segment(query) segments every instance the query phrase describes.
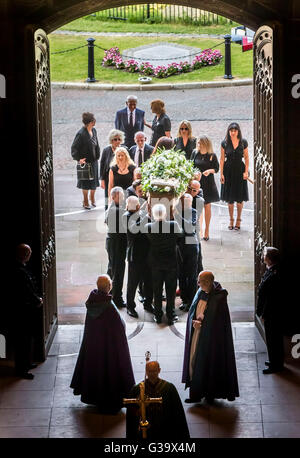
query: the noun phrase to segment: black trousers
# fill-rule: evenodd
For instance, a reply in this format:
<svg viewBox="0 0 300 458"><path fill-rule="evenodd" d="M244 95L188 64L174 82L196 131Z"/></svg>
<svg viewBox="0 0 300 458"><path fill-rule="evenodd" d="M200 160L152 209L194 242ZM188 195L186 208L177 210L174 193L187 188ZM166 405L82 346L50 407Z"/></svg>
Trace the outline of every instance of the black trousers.
<svg viewBox="0 0 300 458"><path fill-rule="evenodd" d="M136 262L128 262L128 273L127 294L127 298L126 300L127 304L127 308L132 309L136 308L135 300L135 296L137 287L141 282L143 286L142 291L145 298L144 306L150 306L152 303L153 297L152 274L151 269L147 263Z"/></svg>
<svg viewBox="0 0 300 458"><path fill-rule="evenodd" d="M186 244L184 243L179 246L178 266L179 268L179 285L182 302L190 305L192 302L197 290L198 263L199 257L199 244Z"/></svg>
<svg viewBox="0 0 300 458"><path fill-rule="evenodd" d="M204 270L202 260L202 255L201 244L200 241L198 246L199 248L198 258L198 262L197 271L198 269L197 275L202 271Z"/></svg>
<svg viewBox="0 0 300 458"><path fill-rule="evenodd" d="M283 334L282 323L275 321L271 319L265 319L264 323L266 340L267 350L270 363L270 367L275 369L282 368L284 364L284 349Z"/></svg>
<svg viewBox="0 0 300 458"><path fill-rule="evenodd" d="M17 375L22 375L28 372L29 369L32 362L33 336L29 333L25 333L24 329L19 331L15 330L13 337L13 342L15 362L15 371ZM25 323L23 327L26 327Z"/></svg>
<svg viewBox="0 0 300 458"><path fill-rule="evenodd" d="M163 286L165 283L166 297L166 313L168 318L173 318L174 314L176 292L177 282L177 274L176 270L154 268L153 266L152 271L154 301L155 315L157 318L161 318L163 314L162 307L162 294Z"/></svg>
<svg viewBox="0 0 300 458"><path fill-rule="evenodd" d="M112 279L112 294L114 302L118 305L118 303L123 301L122 296L123 282L124 278L127 240L126 234L116 234L116 237L106 237L106 248L108 255L108 260L109 258L107 273Z"/></svg>

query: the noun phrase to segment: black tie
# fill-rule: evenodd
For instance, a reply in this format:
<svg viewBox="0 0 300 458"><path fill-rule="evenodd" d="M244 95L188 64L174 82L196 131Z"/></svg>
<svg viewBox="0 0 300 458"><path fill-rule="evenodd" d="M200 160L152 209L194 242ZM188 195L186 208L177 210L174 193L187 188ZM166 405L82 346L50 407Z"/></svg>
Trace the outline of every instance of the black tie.
<svg viewBox="0 0 300 458"><path fill-rule="evenodd" d="M130 110L130 118L129 123L132 128L133 126L133 114Z"/></svg>
<svg viewBox="0 0 300 458"><path fill-rule="evenodd" d="M138 162L138 168L140 166L143 161L142 158L142 151L143 150L139 149Z"/></svg>

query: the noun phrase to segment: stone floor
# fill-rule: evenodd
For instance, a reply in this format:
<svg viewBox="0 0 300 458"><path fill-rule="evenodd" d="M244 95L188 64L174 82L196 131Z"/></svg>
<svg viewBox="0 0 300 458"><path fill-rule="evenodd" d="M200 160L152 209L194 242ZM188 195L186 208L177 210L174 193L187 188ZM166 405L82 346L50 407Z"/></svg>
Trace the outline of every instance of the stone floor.
<svg viewBox="0 0 300 458"><path fill-rule="evenodd" d="M233 333L240 391L240 397L233 402L217 401L212 407L204 403L192 405L184 404L184 399L189 396L181 381L181 374L183 358L185 323L180 323L171 327L143 321L137 324L133 319L127 323L127 333L136 382L142 380L144 375L144 354L148 349L152 355L152 360L158 359L162 368L161 377L173 383L177 388L183 403L190 432L191 438L259 438L300 437L300 371L287 360L285 371L279 374L265 375L261 373L266 357L265 346L253 323L233 323ZM115 416L107 416L98 414L95 408L81 403L79 397L75 397L69 387L83 332L83 325L60 325L47 360L36 369L32 371L36 377L32 381L22 380L9 376L0 378L0 438L17 437L46 438L125 438L125 407Z"/></svg>

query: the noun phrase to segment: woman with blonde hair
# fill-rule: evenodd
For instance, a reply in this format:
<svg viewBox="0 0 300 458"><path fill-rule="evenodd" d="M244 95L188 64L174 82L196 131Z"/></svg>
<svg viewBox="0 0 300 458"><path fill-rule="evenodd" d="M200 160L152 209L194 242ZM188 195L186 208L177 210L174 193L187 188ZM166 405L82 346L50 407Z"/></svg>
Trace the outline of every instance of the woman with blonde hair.
<svg viewBox="0 0 300 458"><path fill-rule="evenodd" d="M203 240L208 242L209 238L209 228L211 217L211 203L216 202L220 200L214 177L213 175L219 171L219 163L216 155L213 151L212 142L206 135L202 135L197 140L197 145L191 156L191 160L193 160L194 166L201 171L201 176L200 183L203 190L204 204L205 230Z"/></svg>
<svg viewBox="0 0 300 458"><path fill-rule="evenodd" d="M109 177L108 192L109 196L112 188L118 186L126 190L132 184L133 180L134 171L136 167L134 161L131 159L127 149L124 147L119 147L115 149L115 154L110 165Z"/></svg>
<svg viewBox="0 0 300 458"><path fill-rule="evenodd" d="M196 147L196 138L192 136L192 127L190 122L186 120L184 120L180 123L177 136L174 140L175 144L175 151L176 151L180 150L184 152L187 159L191 159L190 158L193 151Z"/></svg>
<svg viewBox="0 0 300 458"><path fill-rule="evenodd" d="M155 115L153 120L152 125L144 123L147 127L151 128L153 132L150 144L155 147L157 140L161 137L165 136L167 137L171 137L171 122L165 111L165 105L163 101L159 99L154 99L150 104L151 110Z"/></svg>
<svg viewBox="0 0 300 458"><path fill-rule="evenodd" d="M124 143L124 134L121 130L113 129L109 131L108 137L109 145L104 148L102 152L100 163L100 170L101 188L105 190L105 209L107 209L108 197L108 191L109 177L110 165L115 153L116 148L117 148Z"/></svg>

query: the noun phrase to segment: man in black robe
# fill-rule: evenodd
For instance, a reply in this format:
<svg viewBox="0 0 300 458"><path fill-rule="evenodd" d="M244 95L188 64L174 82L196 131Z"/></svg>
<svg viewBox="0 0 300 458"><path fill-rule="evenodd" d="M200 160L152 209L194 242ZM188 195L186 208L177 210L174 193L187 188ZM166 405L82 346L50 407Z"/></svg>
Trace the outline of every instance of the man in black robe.
<svg viewBox="0 0 300 458"><path fill-rule="evenodd" d="M16 259L17 263L16 268L15 280L16 288L15 293L17 310L10 311L9 316L9 327L13 341L15 357L15 374L26 379L34 379L34 374L27 372L38 365L32 363L32 349L35 332L35 327L38 311L42 305L43 301L39 293L35 278L27 266L32 253L30 246L25 244L20 244L17 248Z"/></svg>
<svg viewBox="0 0 300 458"><path fill-rule="evenodd" d="M281 294L282 285L279 274L279 250L273 247L266 247L264 251L264 262L267 268L263 276L260 284L258 288L257 315L262 318L264 325L269 361L265 362L267 368L263 369L263 374L269 374L282 371L284 367L284 333L282 316L281 312L282 306L282 292Z"/></svg>
<svg viewBox="0 0 300 458"><path fill-rule="evenodd" d="M83 339L70 387L74 389L74 395L81 395L82 403L96 405L101 414L116 414L123 405L123 397L128 395L135 383L127 340L125 332L125 324L113 301L110 292L113 285L108 275L101 275L97 281L97 289L92 290L86 303L87 311Z"/></svg>
<svg viewBox="0 0 300 458"><path fill-rule="evenodd" d="M184 402L200 402L204 396L209 403L218 398L227 399L232 402L239 394L236 366L234 350L230 317L227 302L227 291L223 289L219 283L214 281L214 275L208 271L202 271L198 278L199 289L196 294L190 309L187 322L183 370L182 382L190 389L190 397Z"/></svg>
<svg viewBox="0 0 300 458"><path fill-rule="evenodd" d="M149 404L146 408L146 418L149 423L149 427L147 430L147 439L152 440L162 439L169 440L187 440L190 436L183 407L179 396L175 386L171 383L159 378L160 368L158 361L149 361L146 365L145 395L152 398L157 398L162 397L162 404L157 403ZM126 425L126 438L131 439L138 439L142 438L142 433L139 429L140 411L137 405L131 404L127 406ZM129 398L137 398L140 393L139 383L132 388Z"/></svg>

